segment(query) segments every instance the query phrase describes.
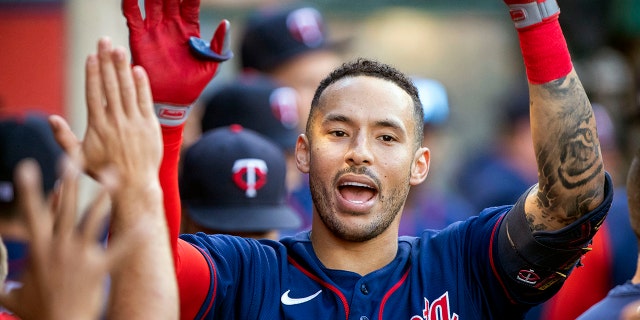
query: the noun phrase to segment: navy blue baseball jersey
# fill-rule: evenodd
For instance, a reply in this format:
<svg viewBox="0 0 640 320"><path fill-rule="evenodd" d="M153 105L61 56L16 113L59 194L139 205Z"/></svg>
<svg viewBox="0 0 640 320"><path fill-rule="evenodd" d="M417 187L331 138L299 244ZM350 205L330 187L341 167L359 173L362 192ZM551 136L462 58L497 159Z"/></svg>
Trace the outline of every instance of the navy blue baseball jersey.
<svg viewBox="0 0 640 320"><path fill-rule="evenodd" d="M605 298L593 306L576 319L581 320L619 319L623 308L631 303L640 300L640 284L633 284L630 280L625 283L617 286L612 289Z"/></svg>
<svg viewBox="0 0 640 320"><path fill-rule="evenodd" d="M612 196L611 181L607 175L607 196L598 208L566 228L534 239L524 219L524 196L513 206L505 206L486 209L479 215L462 222L455 223L441 231L425 231L418 237L399 237L398 252L394 260L383 268L364 276L352 272L325 268L314 253L308 231L279 241L249 239L224 235L208 235L201 233L180 237L198 248L207 260L210 274L209 292L197 318L214 319L393 319L420 320L493 319L517 319L522 317L530 307L547 299L559 289L564 275L557 275L573 268L593 234L583 231L596 228L606 215ZM526 236L516 234L518 222L527 228ZM569 250L567 243L580 243L577 251ZM559 240L557 249L549 244L555 239Z"/></svg>

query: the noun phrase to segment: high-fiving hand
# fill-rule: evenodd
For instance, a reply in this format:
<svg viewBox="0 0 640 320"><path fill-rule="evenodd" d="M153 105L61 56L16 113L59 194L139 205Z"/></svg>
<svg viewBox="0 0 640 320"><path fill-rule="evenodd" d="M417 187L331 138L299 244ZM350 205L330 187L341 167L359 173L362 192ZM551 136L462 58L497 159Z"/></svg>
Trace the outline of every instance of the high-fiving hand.
<svg viewBox="0 0 640 320"><path fill-rule="evenodd" d="M145 16L143 20L137 0L123 0L123 10L130 33L129 40L133 63L144 67L148 73L155 103L172 106L187 107L195 101L216 73L219 63L233 57L229 47L229 21L223 20L219 25L209 45L200 38L199 15L200 0L152 0L145 3ZM182 115L180 109L158 110L160 119L186 117L186 109Z"/></svg>

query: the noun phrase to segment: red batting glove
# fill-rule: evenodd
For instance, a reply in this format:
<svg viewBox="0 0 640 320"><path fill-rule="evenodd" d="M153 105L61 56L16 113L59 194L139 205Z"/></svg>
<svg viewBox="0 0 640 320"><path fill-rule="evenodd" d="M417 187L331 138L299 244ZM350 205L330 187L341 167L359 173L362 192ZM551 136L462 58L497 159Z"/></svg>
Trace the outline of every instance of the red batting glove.
<svg viewBox="0 0 640 320"><path fill-rule="evenodd" d="M532 26L552 20L557 19L560 12L560 10L556 0L504 0L510 10L511 19L514 23L516 28L520 30Z"/></svg>
<svg viewBox="0 0 640 320"><path fill-rule="evenodd" d="M229 33L229 22L225 20L221 21L209 45L200 39L199 18L199 10L200 0L146 0L145 5L145 20L141 14L137 0L122 0L123 11L130 32L129 39L133 63L144 67L148 74L157 114L161 124L171 126L181 125L186 119L191 105L198 97L216 73L219 63L233 57L228 44Z"/></svg>

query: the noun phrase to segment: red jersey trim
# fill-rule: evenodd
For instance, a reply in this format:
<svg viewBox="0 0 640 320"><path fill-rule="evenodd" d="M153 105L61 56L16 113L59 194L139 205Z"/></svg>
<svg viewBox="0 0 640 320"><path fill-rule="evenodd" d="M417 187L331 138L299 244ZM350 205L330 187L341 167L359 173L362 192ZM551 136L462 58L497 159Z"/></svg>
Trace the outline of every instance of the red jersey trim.
<svg viewBox="0 0 640 320"><path fill-rule="evenodd" d="M490 265L492 270L504 292L507 297L512 304L516 303L509 293L504 283L497 270L494 259L493 248L496 237L496 233L501 222L506 215L502 215L496 223L493 229L491 234L491 238L489 248Z"/></svg>
<svg viewBox="0 0 640 320"><path fill-rule="evenodd" d="M334 286L324 281L307 270L303 268L303 267L290 257L287 257L289 263L290 263L302 272L307 276L320 284L336 294L340 299L342 301L345 312L345 319L348 319L349 311L349 306L346 298L340 290Z"/></svg>
<svg viewBox="0 0 640 320"><path fill-rule="evenodd" d="M408 276L411 269L410 267L409 267L402 277L384 296L381 302L380 308L379 311L379 319L382 320L383 318L383 313L386 303L392 294L404 283Z"/></svg>

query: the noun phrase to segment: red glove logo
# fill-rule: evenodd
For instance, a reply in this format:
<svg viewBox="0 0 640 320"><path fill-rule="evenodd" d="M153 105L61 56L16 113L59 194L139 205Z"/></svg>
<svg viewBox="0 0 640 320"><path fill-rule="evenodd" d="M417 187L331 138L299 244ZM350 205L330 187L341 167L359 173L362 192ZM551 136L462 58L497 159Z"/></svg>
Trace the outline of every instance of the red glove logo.
<svg viewBox="0 0 640 320"><path fill-rule="evenodd" d="M149 76L154 102L179 106L186 106L191 104L196 100L215 74L220 62L232 57L228 44L229 28L229 23L226 19L220 23L209 45L204 44L200 38L199 19L199 0L177 0L145 1L145 19L143 19L138 4L138 0L123 0L123 11L130 32L129 40L133 63L144 67Z"/></svg>

